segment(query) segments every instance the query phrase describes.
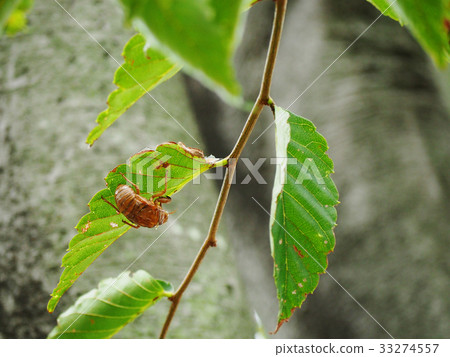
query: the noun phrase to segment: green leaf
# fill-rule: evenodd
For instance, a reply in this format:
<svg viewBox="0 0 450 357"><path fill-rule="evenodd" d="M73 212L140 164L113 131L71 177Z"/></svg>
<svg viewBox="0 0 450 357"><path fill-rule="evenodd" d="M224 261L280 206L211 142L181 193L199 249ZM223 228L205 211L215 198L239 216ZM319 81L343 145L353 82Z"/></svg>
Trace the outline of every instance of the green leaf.
<svg viewBox="0 0 450 357"><path fill-rule="evenodd" d="M49 312L53 312L61 297L75 282L87 268L99 255L122 235L132 227L125 224L122 215L118 215L115 209L103 201L102 197L110 202L114 202L114 193L109 189L103 189L94 196L89 203L90 213L81 218L76 227L78 234L74 236L70 242L68 251L62 261L62 267L65 267L58 284L51 294L52 297L49 302L47 308Z"/></svg>
<svg viewBox="0 0 450 357"><path fill-rule="evenodd" d="M52 294L47 308L50 313L54 310L61 297L75 282L79 277L96 258L122 235L132 227L124 222L132 223L123 215L118 213L111 205L115 205L115 193L117 186L126 184L131 185L125 178L137 185L142 196L148 199L156 192L160 192L167 186L164 196L171 196L180 190L188 183L210 168L227 165L227 159L218 160L213 157L205 158L201 150L187 147L181 143L168 142L157 146L155 150L144 150L131 157L128 163L117 166L105 178L108 188L102 190L95 195L89 203L90 213L81 218L76 227L78 234L73 237L69 244L69 250L63 258L62 265L65 269L62 274L59 282Z"/></svg>
<svg viewBox="0 0 450 357"><path fill-rule="evenodd" d="M284 322L288 320L295 309L299 308L308 295L313 292L319 282L319 274L323 274L327 267L327 255L334 249L335 243L333 228L336 224L336 211L334 207L338 202L338 192L329 175L333 172L333 163L325 153L328 148L326 141L316 130L315 126L309 121L293 114L279 107L275 107L276 149L278 161L273 192L271 214L271 246L274 259L274 275L279 303L278 330Z"/></svg>
<svg viewBox="0 0 450 357"><path fill-rule="evenodd" d="M21 1L22 0L0 0L0 34L2 34L7 23L9 18L10 18L12 12L17 8Z"/></svg>
<svg viewBox="0 0 450 357"><path fill-rule="evenodd" d="M0 34L5 33L10 36L14 35L21 31L25 30L27 21L26 16L27 13L31 8L33 6L34 0L0 0Z"/></svg>
<svg viewBox="0 0 450 357"><path fill-rule="evenodd" d="M122 164L113 169L105 179L111 192L115 192L118 185L123 184L127 184L123 176L124 175L139 187L142 196L149 198L153 193L158 192L165 188L165 179L167 174L167 189L164 196L171 196L180 190L188 183L196 178L202 173L212 168L217 167L224 166L228 163L227 159L219 160L213 157L205 157L201 150L187 147L183 143L167 142L157 146L155 150L146 149L138 153L130 158L128 164Z"/></svg>
<svg viewBox="0 0 450 357"><path fill-rule="evenodd" d="M262 1L263 0L243 0L244 8L246 10L247 10L258 3Z"/></svg>
<svg viewBox="0 0 450 357"><path fill-rule="evenodd" d="M382 0L367 0L387 16L389 16L393 19L400 22L401 25L406 25L424 49L434 60L438 66L444 67L450 60L449 30L450 24L450 0Z"/></svg>
<svg viewBox="0 0 450 357"><path fill-rule="evenodd" d="M48 338L80 339L93 338L109 338L118 332L126 325L131 322L163 297L169 297L173 295L173 288L169 283L153 279L147 272L140 270L135 273L125 272L117 277L104 280L99 283L98 289L94 289L83 295L69 308L60 315L57 320L57 325L50 333Z"/></svg>
<svg viewBox="0 0 450 357"><path fill-rule="evenodd" d="M237 96L240 92L240 88L236 80L232 64L232 59L237 43L241 36L241 15L244 8L241 0L195 0L120 0L124 7L127 17L133 24L146 38L151 46L156 46L172 58L175 62L185 66L186 70L213 90L225 96Z"/></svg>
<svg viewBox="0 0 450 357"><path fill-rule="evenodd" d="M108 96L108 108L98 115L96 122L99 124L90 132L86 142L92 146L95 141L99 138L106 129L114 123L117 119L141 97L161 83L167 80L177 73L181 68L170 61L160 52L151 48L145 49L145 40L142 35L138 34L129 40L125 46L122 54L126 62L117 69L114 78L114 83L119 87Z"/></svg>

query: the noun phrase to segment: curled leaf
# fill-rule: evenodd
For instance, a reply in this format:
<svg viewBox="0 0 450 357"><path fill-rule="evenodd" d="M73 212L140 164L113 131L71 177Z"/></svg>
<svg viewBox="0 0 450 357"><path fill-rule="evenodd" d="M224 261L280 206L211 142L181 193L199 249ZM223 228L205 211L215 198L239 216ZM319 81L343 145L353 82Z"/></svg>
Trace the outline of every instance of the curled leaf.
<svg viewBox="0 0 450 357"><path fill-rule="evenodd" d="M126 272L121 274L116 278L110 278L100 282L98 288L92 290L78 298L76 302L59 316L57 320L57 325L50 333L48 338L74 338L78 339L85 338L109 338L118 332L127 324L134 320L163 297L172 295L173 289L169 283L152 278L147 272L140 270L135 273Z"/></svg>

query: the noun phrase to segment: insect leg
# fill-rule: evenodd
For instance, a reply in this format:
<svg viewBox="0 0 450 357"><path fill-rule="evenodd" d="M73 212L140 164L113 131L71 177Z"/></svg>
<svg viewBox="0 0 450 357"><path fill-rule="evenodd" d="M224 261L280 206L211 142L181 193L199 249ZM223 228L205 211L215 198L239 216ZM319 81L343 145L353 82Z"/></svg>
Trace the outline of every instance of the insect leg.
<svg viewBox="0 0 450 357"><path fill-rule="evenodd" d="M154 202L157 203L161 204L164 203L164 204L169 203L171 202L171 198L169 197L159 197L155 199Z"/></svg>
<svg viewBox="0 0 450 357"><path fill-rule="evenodd" d="M128 222L124 220L122 220L122 222L134 228L138 229L140 227L139 225L135 225Z"/></svg>
<svg viewBox="0 0 450 357"><path fill-rule="evenodd" d="M118 211L117 207L115 207L112 203L107 200L102 196L101 199L104 201L116 210L117 213L120 214L119 209Z"/></svg>
<svg viewBox="0 0 450 357"><path fill-rule="evenodd" d="M164 190L161 191L153 194L152 196L152 200L154 200L154 198L163 196L166 193L167 189L167 168L165 171L165 186ZM160 202L163 203L165 202Z"/></svg>
<svg viewBox="0 0 450 357"><path fill-rule="evenodd" d="M135 189L137 194L140 194L140 191L138 186L130 180L122 173L120 171L120 173L126 181L128 181Z"/></svg>

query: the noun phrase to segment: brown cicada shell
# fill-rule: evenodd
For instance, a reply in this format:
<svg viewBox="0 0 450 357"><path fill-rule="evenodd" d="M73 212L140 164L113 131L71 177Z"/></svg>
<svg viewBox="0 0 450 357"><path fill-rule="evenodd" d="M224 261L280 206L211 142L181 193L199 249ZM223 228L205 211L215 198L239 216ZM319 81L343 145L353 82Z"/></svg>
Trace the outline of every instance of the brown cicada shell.
<svg viewBox="0 0 450 357"><path fill-rule="evenodd" d="M169 197L163 197L167 190L167 177L166 175L165 189L162 191L152 195L151 199L147 199L141 195L138 187L121 173L121 174L133 187L126 185L120 185L116 188L115 195L116 207L108 201L104 199L103 200L115 208L117 212L122 214L130 221L135 224L124 221L123 222L135 228L139 228L141 226L151 228L164 224L168 219L169 213L162 208L162 203L169 203L172 199Z"/></svg>

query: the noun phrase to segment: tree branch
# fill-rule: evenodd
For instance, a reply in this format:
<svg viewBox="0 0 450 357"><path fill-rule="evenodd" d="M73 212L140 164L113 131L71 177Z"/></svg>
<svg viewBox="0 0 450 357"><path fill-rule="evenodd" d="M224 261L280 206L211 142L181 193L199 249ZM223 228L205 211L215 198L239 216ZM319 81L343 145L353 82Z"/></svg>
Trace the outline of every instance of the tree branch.
<svg viewBox="0 0 450 357"><path fill-rule="evenodd" d="M159 338L165 338L171 322L184 292L188 287L199 267L208 249L212 247L216 246L216 235L231 186L236 167L236 164L265 105L273 106L273 103L270 98L270 90L273 72L280 42L287 4L287 0L274 0L276 4L272 32L261 85L258 97L251 111L244 127L231 153L228 157L229 161L224 180L219 196L208 234L204 242L188 272L178 289L170 299L172 303Z"/></svg>

